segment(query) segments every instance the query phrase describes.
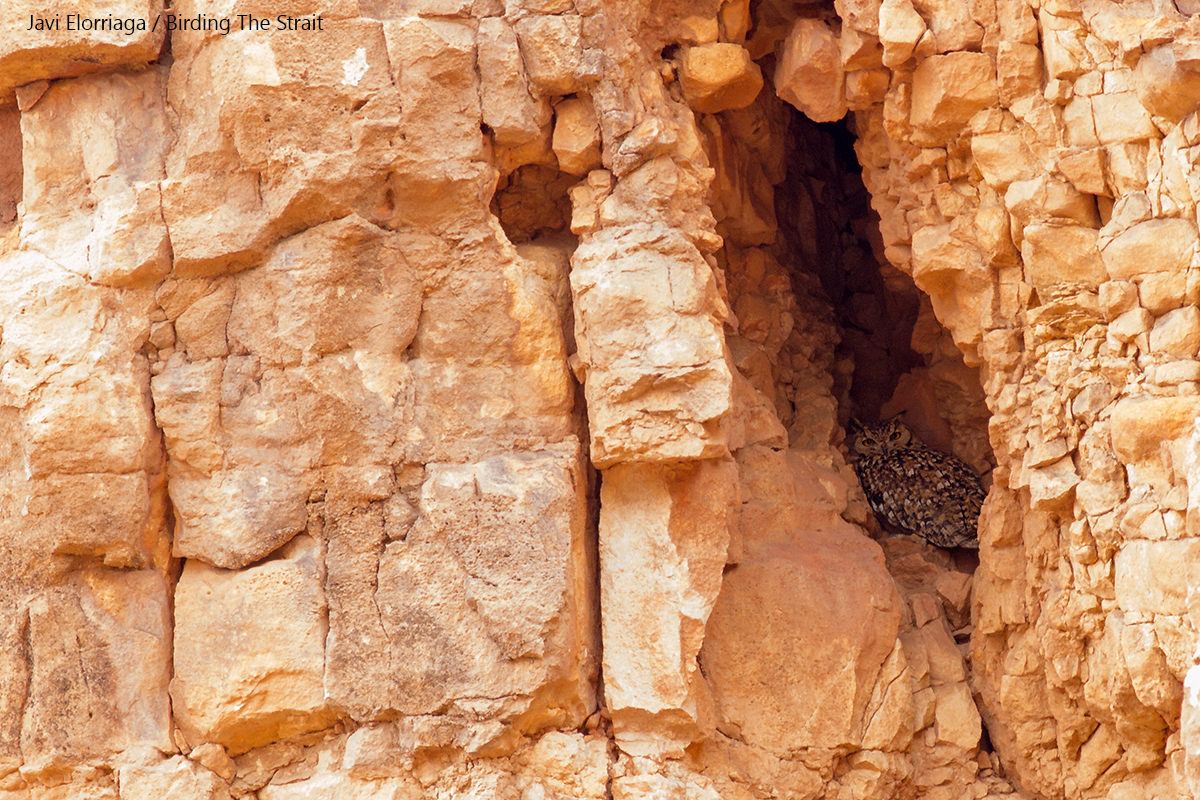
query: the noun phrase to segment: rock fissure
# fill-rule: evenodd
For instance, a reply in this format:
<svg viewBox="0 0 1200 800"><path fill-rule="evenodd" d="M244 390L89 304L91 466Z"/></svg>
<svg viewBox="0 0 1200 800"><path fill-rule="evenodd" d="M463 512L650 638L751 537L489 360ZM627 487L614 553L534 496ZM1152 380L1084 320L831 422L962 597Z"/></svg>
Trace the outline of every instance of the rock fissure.
<svg viewBox="0 0 1200 800"><path fill-rule="evenodd" d="M1196 107L1193 17L1156 5L835 1L418 0L325 9L323 30L258 37L149 32L106 42L99 32L30 31L0 43L0 393L10 475L0 507L1 575L15 594L26 664L0 670L0 709L23 709L0 733L0 789L22 800L45 796L290 800L311 796L713 798L1039 797L1066 800L1189 797L1197 790L1193 615L1197 352ZM978 561L879 529L848 464L845 424L899 413L920 438L986 476ZM84 696L91 718L75 721L54 698ZM120 13L160 14L149 0Z"/></svg>

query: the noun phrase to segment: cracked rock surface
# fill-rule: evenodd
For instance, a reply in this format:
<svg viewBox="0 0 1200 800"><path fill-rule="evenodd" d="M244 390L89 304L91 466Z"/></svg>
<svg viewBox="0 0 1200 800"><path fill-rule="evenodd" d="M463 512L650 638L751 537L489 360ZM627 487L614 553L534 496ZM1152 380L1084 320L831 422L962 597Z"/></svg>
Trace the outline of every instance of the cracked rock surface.
<svg viewBox="0 0 1200 800"><path fill-rule="evenodd" d="M320 29L247 30L238 21L281 13L259 0L176 3L169 33L162 4L115 0L50 12L19 1L0 7L0 646L0 799L465 798L1162 799L1200 797L1196 586L1200 584L1200 272L1198 266L1200 7L1135 0L835 0L303 0L285 9ZM845 425L900 413L922 440L973 465L988 487L977 558L890 534L872 517L848 459ZM111 22L68 30L67 13Z"/></svg>

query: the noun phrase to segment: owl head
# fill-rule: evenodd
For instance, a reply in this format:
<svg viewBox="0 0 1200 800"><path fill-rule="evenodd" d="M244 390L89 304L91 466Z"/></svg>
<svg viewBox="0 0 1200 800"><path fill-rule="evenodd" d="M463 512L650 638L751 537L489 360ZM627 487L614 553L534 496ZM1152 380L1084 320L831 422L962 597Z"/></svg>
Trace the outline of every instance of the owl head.
<svg viewBox="0 0 1200 800"><path fill-rule="evenodd" d="M865 424L852 421L856 431L853 441L853 450L860 455L885 455L909 446L912 439L912 432L894 417L879 423Z"/></svg>

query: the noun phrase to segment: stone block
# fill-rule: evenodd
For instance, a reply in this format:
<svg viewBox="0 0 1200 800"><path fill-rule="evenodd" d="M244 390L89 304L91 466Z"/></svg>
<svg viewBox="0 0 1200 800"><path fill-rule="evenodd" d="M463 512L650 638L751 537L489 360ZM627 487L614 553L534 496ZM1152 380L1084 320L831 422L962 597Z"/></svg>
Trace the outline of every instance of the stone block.
<svg viewBox="0 0 1200 800"><path fill-rule="evenodd" d="M1097 233L1096 229L1073 225L1055 225L1035 224L1025 228L1021 249L1027 281L1040 293L1055 290L1065 291L1073 287L1096 289L1107 280L1108 276L1097 245Z"/></svg>
<svg viewBox="0 0 1200 800"><path fill-rule="evenodd" d="M555 108L555 119L552 145L560 170L574 175L585 175L601 166L600 132L592 103L586 96L562 101Z"/></svg>
<svg viewBox="0 0 1200 800"><path fill-rule="evenodd" d="M353 778L365 780L381 779L401 772L404 768L404 759L405 751L401 748L399 732L395 724L385 723L384 724L363 726L355 731L346 738L342 766Z"/></svg>
<svg viewBox="0 0 1200 800"><path fill-rule="evenodd" d="M838 39L829 26L817 19L799 19L793 25L784 44L782 53L775 75L776 94L816 122L831 122L841 119L846 113L845 80Z"/></svg>
<svg viewBox="0 0 1200 800"><path fill-rule="evenodd" d="M328 43L332 52L327 60L336 64L359 59L358 48L366 49L366 70L351 92L340 79L330 88L339 93L373 98L348 127L340 116L341 126L322 132L330 143L317 152L336 151L348 134L358 137L368 145L357 149L358 157L347 163L345 153L338 153L344 174L347 167L361 176L362 186L385 180L392 194L385 194L387 217L394 225L435 225L454 206L461 220L468 211L478 214L479 191L486 185L490 193L494 175L477 163L485 158L485 139L479 133L482 117L475 25L463 19L402 16L382 23L384 52L379 52L377 26L354 27L359 20L347 21L347 30ZM342 183L324 188L331 200L378 220L380 216L364 207L361 187L348 196ZM325 158L315 161L312 170L289 175L291 180L324 181ZM398 125L404 143L401 159L395 161L396 106L404 110ZM382 86L377 85L379 67L385 67ZM529 60L522 48L522 57L529 80ZM306 126L315 134L321 129L309 122ZM343 57L341 47L350 49Z"/></svg>
<svg viewBox="0 0 1200 800"><path fill-rule="evenodd" d="M971 137L971 154L989 186L1000 191L1005 191L1013 182L1034 179L1038 173L1038 166L1030 149L1017 134L981 134Z"/></svg>
<svg viewBox="0 0 1200 800"><path fill-rule="evenodd" d="M1138 286L1131 281L1108 281L1099 287L1099 300L1104 313L1105 319L1111 321L1133 309L1138 305Z"/></svg>
<svg viewBox="0 0 1200 800"><path fill-rule="evenodd" d="M1191 433L1193 421L1200 415L1200 398L1189 396L1155 398L1142 396L1121 400L1114 409L1111 422L1114 453L1126 464L1135 464L1159 456L1159 444L1175 440Z"/></svg>
<svg viewBox="0 0 1200 800"><path fill-rule="evenodd" d="M879 9L879 38L883 46L883 64L892 68L900 67L911 57L913 50L927 29L924 19L918 14L910 0L884 0Z"/></svg>
<svg viewBox="0 0 1200 800"><path fill-rule="evenodd" d="M1047 466L1029 470L1028 475L1031 507L1048 510L1063 506L1064 502L1070 499L1070 492L1076 487L1080 480L1071 457L1067 456Z"/></svg>
<svg viewBox="0 0 1200 800"><path fill-rule="evenodd" d="M1159 318L1150 333L1149 342L1151 352L1178 358L1194 358L1200 350L1200 309L1192 306L1171 311Z"/></svg>
<svg viewBox="0 0 1200 800"><path fill-rule="evenodd" d="M882 57L883 53L881 43L875 35L863 32L853 27L843 27L839 40L839 46L844 71L848 72L864 70L879 69L883 67Z"/></svg>
<svg viewBox="0 0 1200 800"><path fill-rule="evenodd" d="M280 558L238 571L223 570L189 559L175 591L174 677L171 686L175 718L190 743L217 742L235 755L270 742L325 727L335 719L324 692L326 606L321 584L320 546L310 537L295 538Z"/></svg>
<svg viewBox="0 0 1200 800"><path fill-rule="evenodd" d="M515 31L507 21L499 17L487 17L479 22L478 56L482 121L490 128L498 145L509 147L522 145L537 139L550 118L549 104L543 99L535 99L531 94Z"/></svg>
<svg viewBox="0 0 1200 800"><path fill-rule="evenodd" d="M989 271L983 264L982 255L974 244L955 236L950 224L923 227L914 233L912 244L912 261L913 277L919 288L929 294L936 316L951 332L959 347L971 352L982 343L984 318L989 313L994 284Z"/></svg>
<svg viewBox="0 0 1200 800"><path fill-rule="evenodd" d="M1145 308L1135 308L1116 317L1109 326L1108 332L1116 340L1123 343L1133 342L1139 338L1148 335L1154 324L1153 316ZM1147 339L1142 339L1142 344L1148 344Z"/></svg>
<svg viewBox="0 0 1200 800"><path fill-rule="evenodd" d="M727 110L744 108L752 103L764 85L761 70L742 46L731 43L713 43L683 49L679 56L679 76L685 99L693 110L703 113L716 113Z"/></svg>
<svg viewBox="0 0 1200 800"><path fill-rule="evenodd" d="M1099 145L1100 141L1097 135L1096 126L1090 97L1082 96L1076 96L1063 106L1063 120L1066 130L1067 143L1073 147L1093 147Z"/></svg>
<svg viewBox="0 0 1200 800"><path fill-rule="evenodd" d="M881 565L874 565L870 546L824 532L813 531L789 545L776 545L770 559L749 558L728 574L710 624L702 661L713 690L720 726L736 725L748 743L778 751L799 747L857 747L863 734L863 713L880 669L896 641L887 636L898 608L887 601L893 590ZM798 614L810 620L808 625L779 629L771 620L791 618ZM784 666L797 658L811 668L795 671ZM882 602L882 608L872 608L867 598Z"/></svg>
<svg viewBox="0 0 1200 800"><path fill-rule="evenodd" d="M232 781L236 777L237 765L220 744L209 742L193 748L187 757L228 781Z"/></svg>
<svg viewBox="0 0 1200 800"><path fill-rule="evenodd" d="M1010 106L1017 101L1040 92L1042 88L1043 61L1042 52L1036 45L1005 41L1001 41L998 46L996 56L998 91L1000 103L1005 106Z"/></svg>
<svg viewBox="0 0 1200 800"><path fill-rule="evenodd" d="M719 729L737 729L747 744L781 754L803 747L858 749L868 726L865 711L875 694L875 686L889 663L894 675L899 663L894 652L902 606L892 578L886 573L878 546L846 524L802 457L745 449L740 454L743 510L740 523L746 550L739 564L727 572L708 626L700 659L713 694ZM779 620L805 618L804 625L779 625ZM809 665L803 671L791 668L796 662Z"/></svg>
<svg viewBox="0 0 1200 800"><path fill-rule="evenodd" d="M749 31L753 24L749 0L725 0L722 4L719 13L719 19L722 40L743 44Z"/></svg>
<svg viewBox="0 0 1200 800"><path fill-rule="evenodd" d="M695 247L678 233L664 234L661 227L638 226L621 236L618 228L606 228L583 243L573 256L570 276L581 360L587 365L585 381L594 464L602 468L625 461L657 461L719 457L727 451L719 420L731 409L732 379L725 357L716 286L711 268Z"/></svg>
<svg viewBox="0 0 1200 800"><path fill-rule="evenodd" d="M98 559L108 567L146 567L152 560L153 541L148 536L160 519L151 507L161 500L153 495L147 474L141 471L123 474L93 473L75 474L51 474L33 482L22 509L27 523L22 544L31 551L51 552Z"/></svg>
<svg viewBox="0 0 1200 800"><path fill-rule="evenodd" d="M1165 719L1173 719L1179 712L1181 701L1181 688L1179 680L1172 674L1163 651L1159 646L1155 632L1155 626L1150 623L1125 624L1121 631L1121 646L1122 656L1128 669L1136 696L1143 705L1158 712Z"/></svg>
<svg viewBox="0 0 1200 800"><path fill-rule="evenodd" d="M975 113L996 104L997 96L995 67L991 56L981 53L957 52L928 58L921 62L913 74L913 86L911 120L913 126L937 138L948 139L965 127Z"/></svg>
<svg viewBox="0 0 1200 800"><path fill-rule="evenodd" d="M1090 148L1079 152L1061 156L1058 161L1059 170L1076 189L1083 193L1097 195L1107 195L1109 191L1105 173L1105 152L1099 148Z"/></svg>
<svg viewBox="0 0 1200 800"><path fill-rule="evenodd" d="M503 733L502 721L527 734L546 727L577 727L594 709L595 651L589 559L586 549L585 489L578 445L563 445L537 452L505 453L466 464L427 463L417 522L405 533L395 530L387 506L339 489L328 495L326 588L330 612L324 688L330 703L362 722L396 716L458 712Z"/></svg>
<svg viewBox="0 0 1200 800"><path fill-rule="evenodd" d="M848 72L845 77L846 95L849 110L866 110L877 104L882 103L886 97L890 85L891 73L889 69L872 69Z"/></svg>
<svg viewBox="0 0 1200 800"><path fill-rule="evenodd" d="M1109 94L1100 94L1091 98L1092 113L1097 137L1101 144L1139 141L1159 137L1159 131L1134 92L1121 92Z"/></svg>
<svg viewBox="0 0 1200 800"><path fill-rule="evenodd" d="M264 464L244 467L227 467L208 477L182 473L172 478L169 488L173 503L178 510L180 528L174 546L174 553L180 557L199 558L209 563L231 569L255 562L278 548L304 529L307 523L306 506L308 491L300 468Z"/></svg>
<svg viewBox="0 0 1200 800"><path fill-rule="evenodd" d="M1039 222L1074 224L1094 229L1100 228L1100 220L1094 198L1081 192L1064 180L1044 175L1040 175L1034 179L1017 181L1010 185L1004 196L1005 205L1014 220L1024 226Z"/></svg>
<svg viewBox="0 0 1200 800"><path fill-rule="evenodd" d="M914 733L915 710L911 679L902 643L897 638L892 653L884 664L865 711L865 716L869 721L863 733L862 743L864 750L900 751L906 748L911 741Z"/></svg>
<svg viewBox="0 0 1200 800"><path fill-rule="evenodd" d="M1195 79L1195 73L1182 68L1177 64L1173 47L1168 44L1153 49L1141 55L1135 69L1136 93L1141 105L1151 114L1177 123L1200 106L1200 88Z"/></svg>
<svg viewBox="0 0 1200 800"><path fill-rule="evenodd" d="M1001 0L997 5L997 12L1001 41L1008 41L1035 45L1039 43L1038 22L1035 15L1037 10L1032 9L1025 3L1012 0Z"/></svg>
<svg viewBox="0 0 1200 800"><path fill-rule="evenodd" d="M709 617L721 587L737 496L736 469L731 461L712 460L672 465L621 464L605 471L601 490L600 561L605 691L613 717L614 733L623 751L637 755L680 751L712 730L711 700L696 661ZM662 570L663 558L672 558L672 565Z"/></svg>
<svg viewBox="0 0 1200 800"><path fill-rule="evenodd" d="M170 137L160 72L151 69L135 75L103 75L54 85L23 117L24 205L21 233L23 246L38 251L96 284L119 287L151 284L161 279L171 270L171 247L163 217L159 187ZM0 67L0 88L5 79Z"/></svg>
<svg viewBox="0 0 1200 800"><path fill-rule="evenodd" d="M1075 79L1089 70L1094 62L1085 45L1087 31L1079 20L1053 14L1043 7L1038 14L1038 18L1042 32L1042 46L1048 76L1052 79Z"/></svg>
<svg viewBox="0 0 1200 800"><path fill-rule="evenodd" d="M18 87L38 81L72 78L95 72L139 68L157 59L166 34L164 26L153 29L154 19L163 12L162 0L120 0L96 9L96 16L105 21L110 15L120 23L100 30L69 30L64 11L81 11L79 6L47 7L35 3L19 2L6 3L0 13L0 105L12 104ZM81 58L80 53L88 53L88 58Z"/></svg>
<svg viewBox="0 0 1200 800"><path fill-rule="evenodd" d="M934 711L936 736L938 744L946 744L970 751L978 747L982 729L981 717L973 699L970 688L964 680L953 684L936 685L932 687L936 700Z"/></svg>
<svg viewBox="0 0 1200 800"><path fill-rule="evenodd" d="M1115 280L1131 280L1148 273L1184 273L1191 263L1197 239L1196 225L1187 219L1154 219L1136 225L1123 232L1102 248L1101 253L1110 277Z"/></svg>
<svg viewBox="0 0 1200 800"><path fill-rule="evenodd" d="M1074 771L1077 784L1083 787L1090 788L1105 770L1106 770L1121 757L1121 739L1113 725L1101 724L1080 749L1079 758Z"/></svg>
<svg viewBox="0 0 1200 800"><path fill-rule="evenodd" d="M1144 142L1108 144L1105 149L1107 158L1106 169L1110 186L1109 194L1115 197L1132 196L1147 191L1149 178L1148 171L1148 145Z"/></svg>
<svg viewBox="0 0 1200 800"><path fill-rule="evenodd" d="M171 709L166 687L170 677L170 606L164 577L149 570L118 571L96 568L79 570L56 585L45 587L27 603L27 616L21 622L15 638L5 636L7 649L18 661L5 663L7 676L18 684L0 683L0 706L18 714L0 725L0 749L20 748L25 776L63 769L88 760L114 763L122 751L147 748L171 752ZM19 710L8 704L15 688L19 693Z"/></svg>
<svg viewBox="0 0 1200 800"><path fill-rule="evenodd" d="M1187 295L1187 275L1178 273L1150 273L1142 277L1137 283L1138 298L1139 304L1152 314L1160 316L1184 305Z"/></svg>
<svg viewBox="0 0 1200 800"><path fill-rule="evenodd" d="M958 51L977 51L983 41L984 29L989 23L995 24L995 8L973 5L965 0L914 0L914 7L928 22L933 48L937 53L948 53Z"/></svg>
<svg viewBox="0 0 1200 800"><path fill-rule="evenodd" d="M927 661L930 684L935 686L954 684L966 681L966 672L962 656L945 621L940 615L925 622L915 633L915 640L923 650ZM938 613L937 602L931 595L918 595L913 597L927 598L932 613Z"/></svg>
<svg viewBox="0 0 1200 800"><path fill-rule="evenodd" d="M571 94L581 87L576 73L580 67L582 55L581 35L582 23L580 16L569 15L533 15L520 20L515 25L526 74L535 93L543 97L550 97Z"/></svg>
<svg viewBox="0 0 1200 800"><path fill-rule="evenodd" d="M1174 615L1187 614L1189 587L1195 586L1200 579L1200 539L1159 541L1134 540L1124 543L1116 554L1114 580L1117 602L1122 611Z"/></svg>

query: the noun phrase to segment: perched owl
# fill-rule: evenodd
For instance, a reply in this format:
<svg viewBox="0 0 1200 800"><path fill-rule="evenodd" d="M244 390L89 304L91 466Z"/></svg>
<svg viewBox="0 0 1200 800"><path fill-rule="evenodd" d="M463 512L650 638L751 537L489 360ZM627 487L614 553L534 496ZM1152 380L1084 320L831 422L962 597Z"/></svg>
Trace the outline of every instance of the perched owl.
<svg viewBox="0 0 1200 800"><path fill-rule="evenodd" d="M929 447L917 440L906 426L893 419L872 425L858 424L852 447L858 455L854 467L872 510L880 518L939 547L978 548L977 522L985 496L978 475L958 458Z"/></svg>

